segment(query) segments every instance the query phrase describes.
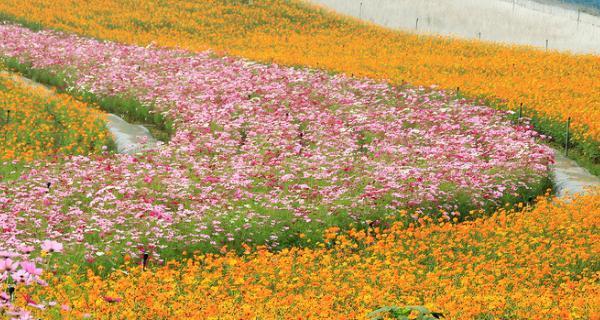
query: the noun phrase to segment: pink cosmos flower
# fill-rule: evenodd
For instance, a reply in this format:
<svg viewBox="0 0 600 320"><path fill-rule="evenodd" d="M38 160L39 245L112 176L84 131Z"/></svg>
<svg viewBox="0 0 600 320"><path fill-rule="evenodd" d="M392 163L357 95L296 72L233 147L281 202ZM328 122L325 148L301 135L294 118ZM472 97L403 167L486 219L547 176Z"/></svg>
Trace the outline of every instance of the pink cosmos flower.
<svg viewBox="0 0 600 320"><path fill-rule="evenodd" d="M13 275L11 276L14 281L18 283L22 283L29 284L31 281L31 275L30 275L22 269L19 270L15 272L11 274Z"/></svg>
<svg viewBox="0 0 600 320"><path fill-rule="evenodd" d="M63 248L63 245L60 243L55 241L49 240L45 240L44 242L43 240L42 247L41 245L42 250L50 253L55 252L62 252Z"/></svg>
<svg viewBox="0 0 600 320"><path fill-rule="evenodd" d="M0 258L5 258L3 259L12 258L16 256L17 256L17 254L9 251L0 251Z"/></svg>
<svg viewBox="0 0 600 320"><path fill-rule="evenodd" d="M27 320L31 320L36 319L32 317L30 312L26 310L18 309L16 310L18 311L10 311L6 313L8 315L13 317L11 319Z"/></svg>
<svg viewBox="0 0 600 320"><path fill-rule="evenodd" d="M25 254L29 254L35 250L36 249L32 246L20 245L22 246L18 246L19 251L20 251Z"/></svg>
<svg viewBox="0 0 600 320"><path fill-rule="evenodd" d="M10 272L15 271L18 265L15 262L9 258L1 260L0 261L0 273L4 273L5 271Z"/></svg>
<svg viewBox="0 0 600 320"><path fill-rule="evenodd" d="M42 274L42 269L40 268L36 268L35 263L33 262L21 262L20 264L23 269L28 273L31 275L38 276Z"/></svg>
<svg viewBox="0 0 600 320"><path fill-rule="evenodd" d="M287 175L283 175L280 179L282 182L286 182L292 180L295 176L292 174L285 174Z"/></svg>

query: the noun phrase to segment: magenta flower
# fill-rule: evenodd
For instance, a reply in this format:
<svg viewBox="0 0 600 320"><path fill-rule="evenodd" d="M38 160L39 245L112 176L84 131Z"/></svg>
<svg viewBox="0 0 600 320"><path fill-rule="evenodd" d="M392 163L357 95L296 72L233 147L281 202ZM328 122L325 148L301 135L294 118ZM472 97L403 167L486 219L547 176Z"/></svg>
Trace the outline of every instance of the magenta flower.
<svg viewBox="0 0 600 320"><path fill-rule="evenodd" d="M122 299L117 297L113 297L105 296L103 298L106 302L111 303L117 303L122 301Z"/></svg>
<svg viewBox="0 0 600 320"><path fill-rule="evenodd" d="M29 306L42 310L45 309L45 305L37 303L30 295L26 294L25 293L24 298L28 305Z"/></svg>

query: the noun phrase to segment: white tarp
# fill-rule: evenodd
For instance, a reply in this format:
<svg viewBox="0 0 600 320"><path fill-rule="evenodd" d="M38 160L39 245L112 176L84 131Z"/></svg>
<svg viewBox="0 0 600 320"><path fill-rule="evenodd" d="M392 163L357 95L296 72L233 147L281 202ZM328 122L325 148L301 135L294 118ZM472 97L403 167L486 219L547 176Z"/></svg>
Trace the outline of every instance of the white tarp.
<svg viewBox="0 0 600 320"><path fill-rule="evenodd" d="M360 18L384 26L413 32L449 35L465 38L534 46L544 49L548 40L548 48L577 53L589 53L600 54L600 17L581 12L573 8L524 0L309 0L316 4L323 5L340 13Z"/></svg>

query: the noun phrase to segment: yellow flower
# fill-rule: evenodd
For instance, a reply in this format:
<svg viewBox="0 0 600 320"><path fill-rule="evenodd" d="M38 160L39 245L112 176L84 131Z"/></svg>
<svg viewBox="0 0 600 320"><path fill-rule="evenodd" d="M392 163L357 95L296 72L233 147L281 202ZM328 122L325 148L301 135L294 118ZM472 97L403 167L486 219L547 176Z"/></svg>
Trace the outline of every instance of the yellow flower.
<svg viewBox="0 0 600 320"><path fill-rule="evenodd" d="M333 229L339 244L334 247L305 249L293 248L276 253L261 248L252 253L240 256L232 254L197 256L182 263L175 262L141 273L140 266L125 266L103 278L92 273L73 272L67 276L46 274L48 287L33 286L21 288L36 301L57 301L71 308L60 313L62 318L79 318L88 312L93 318L133 319L150 315L160 318L218 319L277 318L365 318L368 313L382 306L424 305L427 309L441 312L449 319L473 319L485 317L526 319L533 314L541 319L557 319L572 316L579 319L594 319L600 307L598 275L594 271L594 254L600 250L600 242L594 226L600 224L600 195L577 197L568 203L557 199L540 199L538 205L526 213L500 210L494 216L460 224L446 222L406 227L398 223L376 237L373 243L367 244L367 237L357 240L364 231L358 230L343 232ZM27 307L35 316L46 318L48 311ZM118 304L106 303L105 296L123 298ZM357 241L363 249L356 250L350 245Z"/></svg>

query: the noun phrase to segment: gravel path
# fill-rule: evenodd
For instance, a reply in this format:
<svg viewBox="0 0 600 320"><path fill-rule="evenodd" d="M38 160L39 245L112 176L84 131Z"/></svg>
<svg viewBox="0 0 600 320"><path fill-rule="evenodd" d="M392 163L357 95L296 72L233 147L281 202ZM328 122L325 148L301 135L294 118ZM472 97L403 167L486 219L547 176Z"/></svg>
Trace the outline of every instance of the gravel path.
<svg viewBox="0 0 600 320"><path fill-rule="evenodd" d="M574 161L564 156L561 151L555 150L555 164L552 169L554 177L554 183L556 188L556 192L559 197L565 197L569 194L581 193L585 193L588 188L596 188L600 187L600 178L591 174L591 173L584 168L580 166Z"/></svg>

